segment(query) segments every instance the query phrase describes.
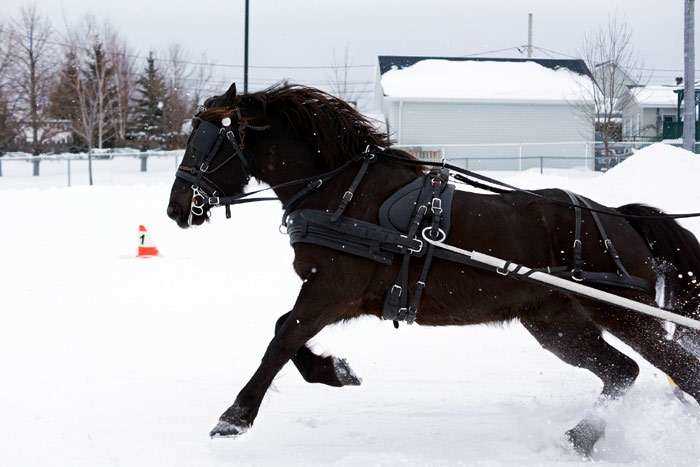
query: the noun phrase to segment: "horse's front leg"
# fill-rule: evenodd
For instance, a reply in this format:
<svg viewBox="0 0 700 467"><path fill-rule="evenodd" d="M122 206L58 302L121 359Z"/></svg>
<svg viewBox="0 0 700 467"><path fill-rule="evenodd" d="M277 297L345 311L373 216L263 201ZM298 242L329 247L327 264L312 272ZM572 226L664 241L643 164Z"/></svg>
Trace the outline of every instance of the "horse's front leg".
<svg viewBox="0 0 700 467"><path fill-rule="evenodd" d="M269 344L260 364L253 376L239 393L233 405L226 410L221 416L219 422L211 432L209 436L234 436L245 432L253 423L265 394L274 378L280 370L302 347L310 339L327 325L333 323L341 318L339 309L326 303L320 303L309 289L311 283L305 283L294 307Z"/></svg>
<svg viewBox="0 0 700 467"><path fill-rule="evenodd" d="M355 375L348 363L345 359L329 355L324 356L315 354L305 343L292 358L292 361L305 381L312 383L318 383L336 387L349 386L356 386L361 384L361 379ZM279 332L285 322L289 320L291 312L281 315L276 324L275 333Z"/></svg>

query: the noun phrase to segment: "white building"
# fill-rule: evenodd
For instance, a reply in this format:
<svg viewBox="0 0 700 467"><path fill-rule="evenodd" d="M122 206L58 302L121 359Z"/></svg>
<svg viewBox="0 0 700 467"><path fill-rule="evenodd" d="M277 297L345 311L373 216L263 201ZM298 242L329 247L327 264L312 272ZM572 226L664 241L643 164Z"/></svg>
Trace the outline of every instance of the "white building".
<svg viewBox="0 0 700 467"><path fill-rule="evenodd" d="M664 124L677 122L678 95L675 91L680 88L676 86L654 85L634 87L630 89L630 102L626 104L622 112L623 138L627 140L634 140L638 138L656 140L662 138Z"/></svg>
<svg viewBox="0 0 700 467"><path fill-rule="evenodd" d="M397 144L425 157L470 158L460 163L476 169L514 169L540 166L540 157L546 157L546 167L592 166L594 131L592 122L586 120L574 107L583 104L593 84L589 70L582 60L524 59L498 59L430 57L379 56L376 95L390 132Z"/></svg>

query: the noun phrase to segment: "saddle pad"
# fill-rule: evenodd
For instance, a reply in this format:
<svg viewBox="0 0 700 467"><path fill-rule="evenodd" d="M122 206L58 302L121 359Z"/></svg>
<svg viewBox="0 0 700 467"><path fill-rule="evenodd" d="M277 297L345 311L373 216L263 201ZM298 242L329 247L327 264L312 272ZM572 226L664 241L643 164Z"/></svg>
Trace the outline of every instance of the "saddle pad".
<svg viewBox="0 0 700 467"><path fill-rule="evenodd" d="M419 176L411 182L400 189L387 198L381 206L379 212L379 221L381 226L388 228L392 228L403 233L407 232L422 188L425 182L425 176ZM455 189L454 185L448 184L441 196L443 212L441 219L441 228L447 233L449 232L451 217L451 207Z"/></svg>

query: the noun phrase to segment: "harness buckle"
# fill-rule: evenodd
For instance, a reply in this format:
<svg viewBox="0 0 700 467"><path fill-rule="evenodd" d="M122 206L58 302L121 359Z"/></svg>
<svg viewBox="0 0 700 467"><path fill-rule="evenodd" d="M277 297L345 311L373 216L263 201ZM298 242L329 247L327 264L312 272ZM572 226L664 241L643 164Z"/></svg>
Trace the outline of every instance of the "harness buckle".
<svg viewBox="0 0 700 467"><path fill-rule="evenodd" d="M214 197L208 197L207 199L207 203L213 206L218 206L220 203L220 197L216 196Z"/></svg>
<svg viewBox="0 0 700 467"><path fill-rule="evenodd" d="M441 214L443 210L442 207L442 202L441 198L436 197L432 199L431 206L431 210L433 214Z"/></svg>
<svg viewBox="0 0 700 467"><path fill-rule="evenodd" d="M582 243L580 239L575 239L573 243L573 247L575 248L583 246L582 245Z"/></svg>
<svg viewBox="0 0 700 467"><path fill-rule="evenodd" d="M403 288L397 284L394 284L390 290L390 295L392 295L392 296L396 293L397 295L395 296L400 297L402 294Z"/></svg>
<svg viewBox="0 0 700 467"><path fill-rule="evenodd" d="M579 282L583 282L584 278L583 277L583 271L579 269L572 269L571 272L571 277L574 281Z"/></svg>
<svg viewBox="0 0 700 467"><path fill-rule="evenodd" d="M344 202L349 203L352 199L354 195L354 193L353 192L348 190L343 194L342 199Z"/></svg>
<svg viewBox="0 0 700 467"><path fill-rule="evenodd" d="M612 241L608 238L609 239L605 239L604 243L606 250L610 250L612 246Z"/></svg>
<svg viewBox="0 0 700 467"><path fill-rule="evenodd" d="M416 237L411 240L410 240L408 236L406 235L401 234L400 237L404 239L408 242L410 241L417 242L418 244L418 248L411 248L410 246L398 244L397 245L400 249L407 248L409 252L415 255L416 255L421 253L423 249L424 244L423 240L420 239Z"/></svg>
<svg viewBox="0 0 700 467"><path fill-rule="evenodd" d="M417 238L414 238L413 240L418 242L418 249L413 249L409 247L408 249L410 253L419 254L423 249L424 244L422 240Z"/></svg>
<svg viewBox="0 0 700 467"><path fill-rule="evenodd" d="M200 171L206 173L209 167L209 164L206 162L202 162L199 169Z"/></svg>

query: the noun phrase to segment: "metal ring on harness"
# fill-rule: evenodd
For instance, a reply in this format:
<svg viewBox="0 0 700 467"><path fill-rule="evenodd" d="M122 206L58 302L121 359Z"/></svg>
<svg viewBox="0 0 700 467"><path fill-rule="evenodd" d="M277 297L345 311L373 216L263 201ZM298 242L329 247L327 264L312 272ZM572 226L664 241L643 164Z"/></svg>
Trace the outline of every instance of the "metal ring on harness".
<svg viewBox="0 0 700 467"><path fill-rule="evenodd" d="M583 282L584 278L583 277L583 273L584 272L579 269L572 269L570 273L571 273L571 277L574 281L579 282Z"/></svg>
<svg viewBox="0 0 700 467"><path fill-rule="evenodd" d="M204 208L206 201L204 195L198 187L192 186L193 193L191 203L191 208L190 210L193 215L200 216L204 215ZM202 202L198 202L199 199Z"/></svg>
<svg viewBox="0 0 700 467"><path fill-rule="evenodd" d="M446 234L444 230L442 228L438 228L438 234L437 238L432 238L428 236L427 232L432 232L432 226L427 226L429 227L426 227L422 230L422 234L423 238L432 242L436 242L439 243L443 242L446 238Z"/></svg>

